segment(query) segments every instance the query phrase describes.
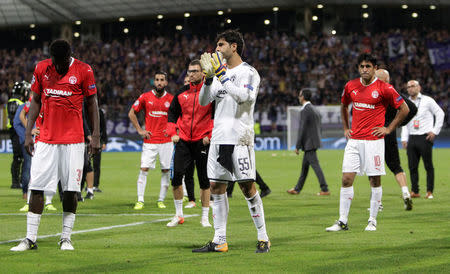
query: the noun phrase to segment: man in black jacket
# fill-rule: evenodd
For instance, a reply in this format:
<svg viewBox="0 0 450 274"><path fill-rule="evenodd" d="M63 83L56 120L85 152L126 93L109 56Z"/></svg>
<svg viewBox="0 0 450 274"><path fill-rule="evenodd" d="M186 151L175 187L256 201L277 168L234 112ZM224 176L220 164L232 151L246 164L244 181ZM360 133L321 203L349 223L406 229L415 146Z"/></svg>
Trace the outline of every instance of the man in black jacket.
<svg viewBox="0 0 450 274"><path fill-rule="evenodd" d="M303 108L300 114L300 123L298 133L298 137L295 152L298 156L300 149L304 151L304 155L302 165L301 174L295 187L286 191L290 194L299 194L303 187L309 170L309 166L311 165L319 181L321 190L317 195L329 195L328 187L317 157L316 151L321 145L321 136L320 131L321 119L320 115L310 101L312 93L310 89L302 89L299 94L299 100L303 107Z"/></svg>
<svg viewBox="0 0 450 274"><path fill-rule="evenodd" d="M412 210L412 202L409 190L408 191L406 175L402 168L400 164L400 160L396 132L395 130L384 137L385 143L385 161L388 167L395 176L396 180L401 188L406 211L407 210ZM406 125L417 113L417 108L415 104L405 96L402 96L408 106L410 111L407 116L400 125L402 126ZM390 106L388 106L386 110L385 119L385 126L389 125L395 117L397 110ZM390 79L388 70L382 69L378 69L375 74L380 80L384 82L389 83Z"/></svg>

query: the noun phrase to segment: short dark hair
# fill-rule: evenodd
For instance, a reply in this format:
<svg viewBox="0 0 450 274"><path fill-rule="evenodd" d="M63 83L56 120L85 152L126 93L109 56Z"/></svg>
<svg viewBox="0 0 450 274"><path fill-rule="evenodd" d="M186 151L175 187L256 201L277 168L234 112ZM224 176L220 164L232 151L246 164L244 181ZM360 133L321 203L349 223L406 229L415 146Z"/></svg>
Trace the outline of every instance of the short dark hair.
<svg viewBox="0 0 450 274"><path fill-rule="evenodd" d="M310 101L312 96L312 92L311 89L307 88L305 88L300 91L302 95L306 101Z"/></svg>
<svg viewBox="0 0 450 274"><path fill-rule="evenodd" d="M68 41L63 39L57 39L52 42L50 46L50 55L55 58L58 59L63 59L71 56L71 47Z"/></svg>
<svg viewBox="0 0 450 274"><path fill-rule="evenodd" d="M155 73L155 77L157 75L164 75L166 81L168 81L168 76L166 72L162 71L158 71Z"/></svg>
<svg viewBox="0 0 450 274"><path fill-rule="evenodd" d="M196 66L196 65L200 66L201 69L202 67L200 61L201 60L196 59L192 60L189 64L189 66Z"/></svg>
<svg viewBox="0 0 450 274"><path fill-rule="evenodd" d="M377 58L373 55L369 53L363 53L358 56L358 66L364 61L372 63L373 66L377 66Z"/></svg>
<svg viewBox="0 0 450 274"><path fill-rule="evenodd" d="M243 52L245 46L243 37L241 33L237 30L238 29L234 30L229 29L217 35L216 40L217 42L221 39L223 39L231 45L231 44L236 43L237 45L236 51L240 56L244 53Z"/></svg>

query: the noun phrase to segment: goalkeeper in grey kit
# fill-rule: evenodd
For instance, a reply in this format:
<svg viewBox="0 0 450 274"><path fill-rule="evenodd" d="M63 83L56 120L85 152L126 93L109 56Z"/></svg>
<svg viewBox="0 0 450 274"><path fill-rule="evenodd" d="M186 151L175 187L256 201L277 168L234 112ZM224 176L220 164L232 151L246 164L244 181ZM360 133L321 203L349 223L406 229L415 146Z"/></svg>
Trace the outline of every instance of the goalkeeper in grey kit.
<svg viewBox="0 0 450 274"><path fill-rule="evenodd" d="M217 36L216 53L204 53L201 57L201 64L206 76L205 83L200 91L199 100L201 105L206 105L215 100L216 105L214 123L210 148L208 156L207 171L211 186L211 192L214 202L212 209L215 234L213 240L200 248L191 250L195 252L228 252L228 245L226 239L226 229L229 206L226 190L228 182L238 182L247 201L250 213L257 230L257 246L256 253L265 253L270 251L270 242L266 230L263 205L262 200L254 185L255 177L254 128L253 113L260 82L260 77L257 71L241 59L244 45L242 34L235 30L227 30Z"/></svg>

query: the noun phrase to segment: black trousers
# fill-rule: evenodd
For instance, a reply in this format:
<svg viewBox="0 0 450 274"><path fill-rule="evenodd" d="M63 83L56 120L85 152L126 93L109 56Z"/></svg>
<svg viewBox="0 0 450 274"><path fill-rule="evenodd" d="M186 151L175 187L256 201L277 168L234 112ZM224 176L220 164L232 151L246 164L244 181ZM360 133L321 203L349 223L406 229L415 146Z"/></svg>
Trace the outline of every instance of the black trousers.
<svg viewBox="0 0 450 274"><path fill-rule="evenodd" d="M19 137L13 127L9 129L10 137L12 142L13 154L13 160L11 164L12 186L20 187L18 186L20 186L21 176L20 178L21 172L21 167L23 160L22 150L21 147Z"/></svg>
<svg viewBox="0 0 450 274"><path fill-rule="evenodd" d="M185 172L184 179L184 180L189 201L194 201L195 203L195 196L194 177L195 165L194 161L193 161L190 166L188 166Z"/></svg>
<svg viewBox="0 0 450 274"><path fill-rule="evenodd" d="M391 134L385 135L384 139L385 141L385 161L388 167L394 175L395 175L404 171L403 170L400 164L400 159L399 155L398 144L395 131L394 130Z"/></svg>
<svg viewBox="0 0 450 274"><path fill-rule="evenodd" d="M197 174L201 190L202 189L208 189L210 186L209 180L207 176L207 165L209 146L204 146L202 140L195 142L188 142L181 140L176 144L175 148L174 161L174 172L172 180L172 186L178 186L182 185L182 178L186 173L188 169L194 162L197 170Z"/></svg>
<svg viewBox="0 0 450 274"><path fill-rule="evenodd" d="M432 159L432 151L433 143L425 139L427 135L409 135L409 138L407 148L407 152L409 168L411 181L411 190L416 193L419 193L419 180L418 167L421 156L423 159L424 165L427 175L427 191L433 192L434 188L434 169Z"/></svg>
<svg viewBox="0 0 450 274"><path fill-rule="evenodd" d="M93 155L92 166L93 166L94 176L94 187L99 187L100 180L101 166L101 151L98 153Z"/></svg>
<svg viewBox="0 0 450 274"><path fill-rule="evenodd" d="M305 151L302 163L302 167L300 176L297 183L295 187L295 190L299 192L301 191L303 187L308 174L309 168L310 165L313 169L319 181L320 187L323 192L327 192L328 191L328 187L324 177L324 175L319 163L316 152L316 150L311 150L309 151Z"/></svg>

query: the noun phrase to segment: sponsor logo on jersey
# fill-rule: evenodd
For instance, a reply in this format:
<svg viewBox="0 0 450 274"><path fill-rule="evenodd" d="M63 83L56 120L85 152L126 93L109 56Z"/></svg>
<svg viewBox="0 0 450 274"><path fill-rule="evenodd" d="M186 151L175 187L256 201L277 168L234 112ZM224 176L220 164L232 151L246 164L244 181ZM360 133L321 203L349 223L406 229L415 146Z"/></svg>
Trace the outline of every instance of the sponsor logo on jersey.
<svg viewBox="0 0 450 274"><path fill-rule="evenodd" d="M187 101L189 95L187 94L183 94L183 95Z"/></svg>
<svg viewBox="0 0 450 274"><path fill-rule="evenodd" d="M358 90L354 90L351 92L355 94L356 97Z"/></svg>
<svg viewBox="0 0 450 274"><path fill-rule="evenodd" d="M216 97L220 98L224 98L224 97L227 93L227 91L223 89L221 90L219 90L216 96Z"/></svg>
<svg viewBox="0 0 450 274"><path fill-rule="evenodd" d="M76 84L77 82L77 78L74 76L70 76L69 79L69 83L72 84Z"/></svg>
<svg viewBox="0 0 450 274"><path fill-rule="evenodd" d="M164 104L165 107L168 108L170 107L170 104L167 100Z"/></svg>
<svg viewBox="0 0 450 274"><path fill-rule="evenodd" d="M378 98L379 94L378 91L374 90L372 93L372 97L375 99Z"/></svg>
<svg viewBox="0 0 450 274"><path fill-rule="evenodd" d="M153 102L151 101L147 102L152 105L153 105Z"/></svg>
<svg viewBox="0 0 450 274"><path fill-rule="evenodd" d="M91 90L96 88L96 85L94 84L90 85L89 84L88 89L90 89Z"/></svg>
<svg viewBox="0 0 450 274"><path fill-rule="evenodd" d="M59 90L47 88L44 89L44 94L47 96L55 97L62 96L70 96L72 95L72 91Z"/></svg>
<svg viewBox="0 0 450 274"><path fill-rule="evenodd" d="M167 112L165 111L151 111L153 112L149 112L149 116L158 118L163 116L167 116Z"/></svg>
<svg viewBox="0 0 450 274"><path fill-rule="evenodd" d="M354 102L353 104L355 108L355 109L360 110L362 110L359 108L366 109L375 109L375 105L363 103L358 102Z"/></svg>
<svg viewBox="0 0 450 274"><path fill-rule="evenodd" d="M49 77L46 75L44 75L44 78L47 80L49 80Z"/></svg>

